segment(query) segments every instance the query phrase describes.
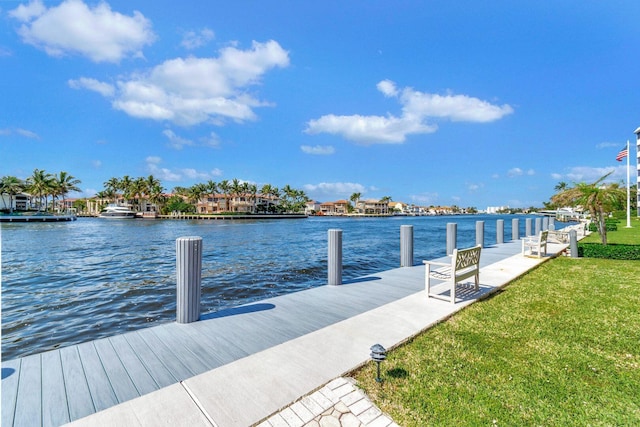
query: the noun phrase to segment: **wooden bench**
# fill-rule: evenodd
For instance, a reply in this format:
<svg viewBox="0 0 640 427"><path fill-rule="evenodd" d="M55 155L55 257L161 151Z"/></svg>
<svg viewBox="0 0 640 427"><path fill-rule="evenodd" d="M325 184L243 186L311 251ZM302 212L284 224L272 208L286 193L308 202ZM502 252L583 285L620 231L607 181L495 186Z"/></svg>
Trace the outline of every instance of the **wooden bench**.
<svg viewBox="0 0 640 427"><path fill-rule="evenodd" d="M481 245L475 247L453 251L451 263L445 263L430 261L422 261L425 265L425 286L428 297L431 297L455 303L456 295L456 285L465 279L472 277L475 279L475 291L479 290L479 267L481 251ZM443 280L450 291L450 296L443 295L432 291L431 279ZM441 267L436 270L431 269L432 266ZM436 287L440 288L441 284Z"/></svg>
<svg viewBox="0 0 640 427"><path fill-rule="evenodd" d="M558 243L564 244L569 243L570 238L569 233L570 232L563 231L549 230L548 237L547 241L554 241Z"/></svg>
<svg viewBox="0 0 640 427"><path fill-rule="evenodd" d="M548 229L544 231L540 231L538 236L533 236L527 237L522 240L522 254L525 256L533 257L535 252L537 258L544 256L546 256L547 248L547 242L549 233Z"/></svg>

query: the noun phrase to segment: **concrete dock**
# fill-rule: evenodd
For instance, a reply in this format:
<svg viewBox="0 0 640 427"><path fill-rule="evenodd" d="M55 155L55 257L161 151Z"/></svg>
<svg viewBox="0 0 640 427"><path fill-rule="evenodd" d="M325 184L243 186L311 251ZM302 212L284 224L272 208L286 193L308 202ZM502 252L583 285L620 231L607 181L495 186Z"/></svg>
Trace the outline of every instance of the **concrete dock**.
<svg viewBox="0 0 640 427"><path fill-rule="evenodd" d="M565 249L567 244L549 243L548 256L540 259L521 256L520 240L483 248L481 258L480 291L469 289L459 293L460 300L455 304L427 297L424 290L424 267L422 263L362 277L339 286L323 286L278 297L204 316L200 321L188 324L168 323L117 336L85 343L2 363L2 426L57 426L71 422L75 426L148 426L167 425L202 426L304 425L303 415L319 411L317 392L333 405L353 392L341 377L369 360L370 347L378 342L389 350L499 288Z"/></svg>

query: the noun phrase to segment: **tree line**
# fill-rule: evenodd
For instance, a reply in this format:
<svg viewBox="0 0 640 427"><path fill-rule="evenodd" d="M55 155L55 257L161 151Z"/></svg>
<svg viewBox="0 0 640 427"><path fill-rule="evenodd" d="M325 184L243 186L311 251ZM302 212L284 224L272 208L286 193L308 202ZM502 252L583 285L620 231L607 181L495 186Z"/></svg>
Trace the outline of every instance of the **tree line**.
<svg viewBox="0 0 640 427"><path fill-rule="evenodd" d="M234 198L243 198L249 202L255 202L260 195L263 199L275 201L271 203L261 203L256 206L257 213L268 213L299 212L304 210L308 198L304 192L287 185L280 189L270 184L264 184L259 189L257 185L236 179L217 182L210 180L205 183L198 183L188 187L179 186L174 187L171 194L165 194L165 190L159 180L151 175L145 178L133 178L126 176L120 178L112 177L104 183L104 190L96 194L97 198L115 201L120 192L126 202L139 209L139 201L143 197L160 208L161 213L174 212L195 213L197 204L205 198L222 196L225 200L225 206L228 212L236 212L238 208L229 202Z"/></svg>
<svg viewBox="0 0 640 427"><path fill-rule="evenodd" d="M0 179L0 194L9 194L9 205L7 208L5 199L3 197L4 209L13 212L13 198L17 195L24 192L28 193L38 198L38 210L49 210L48 197L52 198L51 206L55 206L55 202L58 198L62 198L63 204L68 193L75 191L81 191L78 185L82 182L63 170L57 174L51 174L39 169L35 169L32 175L25 180L22 180L14 176L5 176Z"/></svg>

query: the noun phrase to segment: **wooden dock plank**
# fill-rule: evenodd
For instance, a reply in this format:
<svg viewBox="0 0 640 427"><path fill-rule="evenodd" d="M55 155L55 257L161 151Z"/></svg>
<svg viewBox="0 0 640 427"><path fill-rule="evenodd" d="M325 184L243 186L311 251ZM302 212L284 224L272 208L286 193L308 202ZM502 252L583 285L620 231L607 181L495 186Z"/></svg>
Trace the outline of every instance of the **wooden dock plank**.
<svg viewBox="0 0 640 427"><path fill-rule="evenodd" d="M215 356L218 361L220 366L246 356L249 354L234 344L225 334L221 334L218 328L200 328L205 322L195 322L190 324L184 329L186 334L190 335L194 340L201 341Z"/></svg>
<svg viewBox="0 0 640 427"><path fill-rule="evenodd" d="M187 348L199 359L203 362L203 366L208 370L222 365L223 363L221 358L217 356L215 347L211 345L208 339L192 332L191 324L181 324L173 323L167 325L163 330L170 335L171 342L175 345L180 347Z"/></svg>
<svg viewBox="0 0 640 427"><path fill-rule="evenodd" d="M95 347L94 342L89 342L78 345L78 350L84 369L86 379L91 395L94 404L97 411L99 411L115 405L118 403L116 396Z"/></svg>
<svg viewBox="0 0 640 427"><path fill-rule="evenodd" d="M188 372L185 376L181 376L181 380L183 380L206 371L208 366L203 360L203 356L199 344L183 334L178 329L180 328L175 323L171 323L162 328L150 328L151 335L155 335L163 347L168 351L167 353L171 359L179 360L183 366L187 368Z"/></svg>
<svg viewBox="0 0 640 427"><path fill-rule="evenodd" d="M147 371L159 388L165 387L179 381L163 363L140 335L140 331L137 331L121 336L125 339L144 366Z"/></svg>
<svg viewBox="0 0 640 427"><path fill-rule="evenodd" d="M149 393L158 389L159 387L138 356L134 351L123 334L108 338L123 365L140 395Z"/></svg>
<svg viewBox="0 0 640 427"><path fill-rule="evenodd" d="M249 318L245 317L216 319L216 322L206 322L209 324L203 326L202 330L208 329L231 342L245 353L252 354L270 347L269 343L279 343L280 341L274 339L274 334L272 330L263 330L260 324L255 317L255 312Z"/></svg>
<svg viewBox="0 0 640 427"><path fill-rule="evenodd" d="M193 371L189 370L172 350L170 347L166 346L158 336L152 332L155 328L148 328L138 331L138 334L153 351L156 356L169 371L176 381L181 381L194 375L195 375Z"/></svg>
<svg viewBox="0 0 640 427"><path fill-rule="evenodd" d="M67 398L60 352L56 351L42 352L42 425L46 427L55 427L70 422Z"/></svg>
<svg viewBox="0 0 640 427"><path fill-rule="evenodd" d="M42 385L41 356L40 354L25 357L22 361L20 372L20 376L17 393L17 399L13 425L17 427L23 426L28 427L36 425L41 425L42 419Z"/></svg>
<svg viewBox="0 0 640 427"><path fill-rule="evenodd" d="M71 346L60 349L60 353L66 390L69 413L71 420L79 419L95 412L95 407L93 403L78 350L78 346Z"/></svg>
<svg viewBox="0 0 640 427"><path fill-rule="evenodd" d="M108 339L102 339L94 342L96 350L100 358L106 374L113 389L118 402L124 402L140 396L140 395L119 357Z"/></svg>
<svg viewBox="0 0 640 427"><path fill-rule="evenodd" d="M2 363L1 396L2 407L1 416L1 426L11 426L13 423L17 398L18 384L19 384L20 368L22 359L16 359Z"/></svg>

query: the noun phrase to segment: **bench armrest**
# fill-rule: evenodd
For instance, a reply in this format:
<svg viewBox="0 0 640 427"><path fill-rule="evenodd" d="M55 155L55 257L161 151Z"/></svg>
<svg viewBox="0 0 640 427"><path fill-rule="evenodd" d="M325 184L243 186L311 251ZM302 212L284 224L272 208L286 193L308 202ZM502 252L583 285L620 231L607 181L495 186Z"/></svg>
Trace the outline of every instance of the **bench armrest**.
<svg viewBox="0 0 640 427"><path fill-rule="evenodd" d="M434 265L447 267L451 267L451 263L444 263L440 262L428 261L424 260L423 263L424 264Z"/></svg>

